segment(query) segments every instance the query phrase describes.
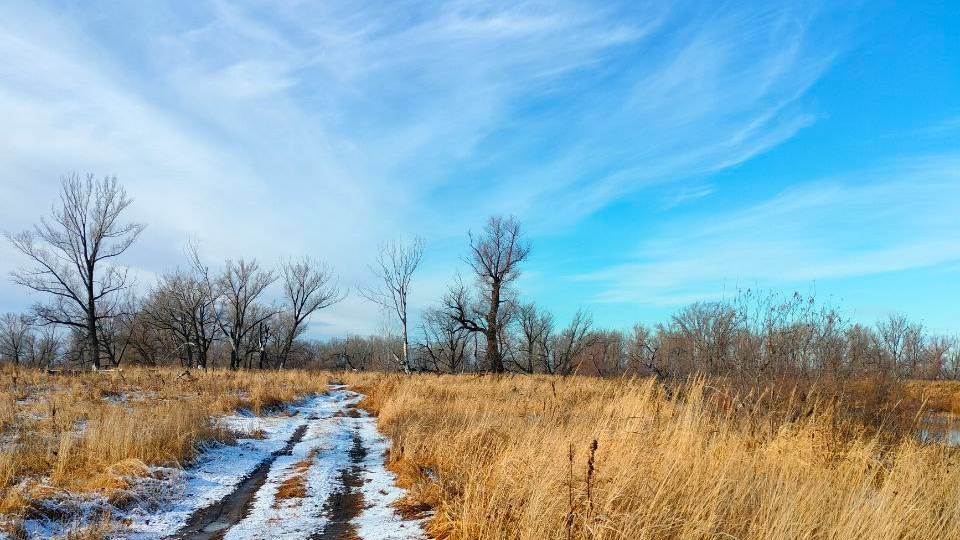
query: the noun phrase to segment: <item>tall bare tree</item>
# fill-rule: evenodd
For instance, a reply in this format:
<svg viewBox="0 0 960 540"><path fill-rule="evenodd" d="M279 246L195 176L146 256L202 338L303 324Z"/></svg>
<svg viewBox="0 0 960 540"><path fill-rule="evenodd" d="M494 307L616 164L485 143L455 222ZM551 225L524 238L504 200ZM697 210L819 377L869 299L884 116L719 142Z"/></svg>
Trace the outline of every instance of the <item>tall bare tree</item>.
<svg viewBox="0 0 960 540"><path fill-rule="evenodd" d="M306 323L310 316L317 311L331 306L343 300L347 294L339 289L332 270L325 264L306 257L296 261L288 261L284 263L282 269L285 300L285 310L283 314L283 333L278 367L282 369L286 364L295 340L306 330Z"/></svg>
<svg viewBox="0 0 960 540"><path fill-rule="evenodd" d="M408 244L398 241L382 245L379 251L377 262L371 269L380 282L380 286L373 288L360 288L359 293L365 298L396 314L402 330L402 348L400 364L405 373L410 373L408 299L412 277L422 259L423 243L421 239L417 238Z"/></svg>
<svg viewBox="0 0 960 540"><path fill-rule="evenodd" d="M101 306L113 295L129 287L127 270L105 262L122 254L132 245L144 228L143 224L121 222L121 217L132 201L114 176L95 181L93 175L71 174L61 178L62 189L59 206L52 208L52 220L43 219L33 230L5 235L15 248L31 260L33 266L12 273L14 281L33 290L50 295L52 302L35 305L36 316L45 324L56 324L84 330L87 343L88 362L96 370L100 365L100 344L97 330L99 321L115 315Z"/></svg>
<svg viewBox="0 0 960 540"><path fill-rule="evenodd" d="M275 279L273 272L260 270L259 265L255 260L247 261L241 258L238 262L227 261L225 269L216 282L216 295L220 300L216 313L216 320L230 347L230 369L238 369L241 364L241 351L249 334L275 313L273 310L263 309L257 304L257 300Z"/></svg>
<svg viewBox="0 0 960 540"><path fill-rule="evenodd" d="M499 338L504 326L501 314L502 307L509 300L504 294L507 287L519 277L521 264L530 253L530 244L523 236L519 222L513 217L505 218L493 215L487 222L481 234L477 235L470 234L471 256L466 260L475 273L484 307L471 307L465 289L461 286L452 290L445 300L450 315L466 330L483 333L486 341L485 362L489 370L501 374L505 369L500 349Z"/></svg>

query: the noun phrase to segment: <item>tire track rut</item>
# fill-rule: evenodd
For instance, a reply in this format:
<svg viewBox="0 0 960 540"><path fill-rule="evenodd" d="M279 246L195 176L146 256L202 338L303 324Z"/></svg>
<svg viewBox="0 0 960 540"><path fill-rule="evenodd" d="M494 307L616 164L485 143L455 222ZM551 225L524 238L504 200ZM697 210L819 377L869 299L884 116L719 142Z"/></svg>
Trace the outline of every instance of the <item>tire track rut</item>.
<svg viewBox="0 0 960 540"><path fill-rule="evenodd" d="M325 504L325 511L329 518L322 531L312 536L310 540L353 540L358 538L355 525L351 521L363 512L364 500L363 495L360 489L364 483L361 474L363 467L362 463L367 454L367 449L363 446L359 431L354 430L352 445L349 454L351 465L342 469L340 475L340 487L329 496Z"/></svg>
<svg viewBox="0 0 960 540"><path fill-rule="evenodd" d="M244 518L248 512L256 494L264 484L272 465L279 456L291 454L294 446L302 440L307 429L307 423L298 427L283 449L277 451L258 465L256 469L241 482L234 491L216 503L198 510L189 519L186 526L169 538L173 540L220 540L230 528Z"/></svg>

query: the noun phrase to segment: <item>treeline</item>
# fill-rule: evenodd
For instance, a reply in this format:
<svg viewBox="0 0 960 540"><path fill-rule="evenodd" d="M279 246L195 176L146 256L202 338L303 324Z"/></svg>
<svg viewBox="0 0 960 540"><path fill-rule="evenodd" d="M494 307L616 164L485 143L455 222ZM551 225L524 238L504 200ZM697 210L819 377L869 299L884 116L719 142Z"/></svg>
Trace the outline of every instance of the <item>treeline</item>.
<svg viewBox="0 0 960 540"><path fill-rule="evenodd" d="M121 216L131 202L115 179L64 177L60 205L37 228L6 237L32 264L13 274L14 281L43 295L28 315L9 314L0 318L0 360L37 368L62 364L97 368L125 364L172 365L239 369L326 368L440 373L501 372L595 375L599 376L652 375L665 379L704 374L754 379L875 376L886 378L960 379L960 343L955 337L937 336L897 314L872 326L850 323L836 307L818 304L812 296L743 291L730 301L695 303L678 311L666 322L652 326L638 325L627 331L596 329L588 313L579 312L569 321L559 322L539 305L523 299L515 285L531 247L515 218L491 217L480 232L469 235L466 261L473 276L457 279L435 306L413 316L407 302L423 252L422 241L382 245L372 269L377 286L356 290L391 316L397 329L377 336L350 336L316 341L305 336L310 316L342 300L347 294L328 265L308 258L280 262L274 270L245 259L227 261L217 270L204 265L194 245L182 268L162 276L144 296L134 295L125 270L110 260L125 253L143 229L143 225L122 223Z"/></svg>
<svg viewBox="0 0 960 540"><path fill-rule="evenodd" d="M519 373L576 374L603 376L653 375L665 379L700 374L768 379L880 377L960 380L960 340L934 334L896 314L871 326L847 322L836 309L818 306L814 299L796 294L785 296L744 291L734 301L695 303L676 312L667 322L652 326L638 324L626 331L594 329L589 317L581 313L566 325L558 326L551 315L530 304L516 305L498 338L506 370ZM490 371L485 362L484 342L478 334L459 329L442 316L430 316L420 326L411 353L413 371L447 373ZM350 337L314 344L316 362L323 367L364 370L400 368L395 359L400 337Z"/></svg>

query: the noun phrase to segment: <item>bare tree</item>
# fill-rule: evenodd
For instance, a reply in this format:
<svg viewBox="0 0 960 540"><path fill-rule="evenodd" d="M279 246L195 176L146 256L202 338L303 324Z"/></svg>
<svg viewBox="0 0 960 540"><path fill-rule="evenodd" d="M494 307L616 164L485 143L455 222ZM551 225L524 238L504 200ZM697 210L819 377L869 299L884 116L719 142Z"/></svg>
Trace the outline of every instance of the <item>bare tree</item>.
<svg viewBox="0 0 960 540"><path fill-rule="evenodd" d="M282 268L284 293L286 305L283 315L282 343L277 366L282 369L286 363L295 340L306 330L306 323L310 316L317 311L331 306L343 300L347 294L340 291L331 269L326 265L305 257L298 261L286 261Z"/></svg>
<svg viewBox="0 0 960 540"><path fill-rule="evenodd" d="M31 330L29 318L20 314L8 313L0 317L0 360L6 361L18 366L27 362L32 346L33 336Z"/></svg>
<svg viewBox="0 0 960 540"><path fill-rule="evenodd" d="M408 299L412 277L422 259L423 241L416 237L411 243L405 244L401 241L384 244L380 248L376 264L371 270L380 282L379 286L374 288L360 288L359 293L365 298L394 313L401 325L402 348L400 364L405 373L410 373Z"/></svg>
<svg viewBox="0 0 960 540"><path fill-rule="evenodd" d="M727 304L718 302L697 302L682 309L672 316L671 328L674 333L683 338L681 342L685 348L683 354L704 373L713 374L721 373L731 368L730 353L735 326L736 313L733 307Z"/></svg>
<svg viewBox="0 0 960 540"><path fill-rule="evenodd" d="M100 345L97 330L98 322L115 315L100 307L112 295L128 288L128 272L116 266L101 264L122 254L131 246L145 227L140 223L120 223L121 216L132 202L114 176L97 181L92 174L82 178L75 173L61 178L60 207L53 207L51 221L44 220L31 231L5 235L15 248L30 259L34 266L11 273L14 281L35 291L52 295L52 302L35 306L36 315L45 324L56 324L81 329L85 332L89 362L94 369L99 368Z"/></svg>
<svg viewBox="0 0 960 540"><path fill-rule="evenodd" d="M252 357L256 356L258 369L262 370L267 368L270 363L270 350L276 341L276 335L280 313L255 303L250 313L250 317L259 321L250 331L245 342L243 358L247 369L252 368ZM269 316L265 318L260 317L261 312L266 310L270 312Z"/></svg>
<svg viewBox="0 0 960 540"><path fill-rule="evenodd" d="M99 340L103 354L112 367L118 367L127 355L127 351L133 346L133 329L140 314L139 305L141 301L132 294L126 294L123 300L111 305L111 311L115 316L98 321Z"/></svg>
<svg viewBox="0 0 960 540"><path fill-rule="evenodd" d="M208 268L201 264L196 249L193 254L195 266L203 277L208 296L215 299L213 315L218 327L226 339L230 349L230 369L240 369L248 336L262 322L274 315L274 310L262 309L258 307L257 300L276 279L271 271L261 271L256 260L248 261L241 259L237 261L228 260L222 273L215 280L210 277Z"/></svg>
<svg viewBox="0 0 960 540"><path fill-rule="evenodd" d="M940 359L942 375L951 380L957 380L960 376L960 340L956 337L944 337L939 340L938 347L941 356Z"/></svg>
<svg viewBox="0 0 960 540"><path fill-rule="evenodd" d="M546 366L547 373L562 375L569 375L575 372L578 367L578 361L583 359L583 353L596 341L591 331L592 323L591 316L579 309L568 326L552 340L551 346L552 350L548 352Z"/></svg>
<svg viewBox="0 0 960 540"><path fill-rule="evenodd" d="M903 377L915 372L918 361L917 353L923 333L922 325L910 322L903 314L890 314L886 320L878 321L876 325L878 348L886 368Z"/></svg>
<svg viewBox="0 0 960 540"><path fill-rule="evenodd" d="M457 373L464 369L470 333L465 330L444 312L439 310L430 310L425 313L421 327L423 337L419 345L421 369L437 372Z"/></svg>
<svg viewBox="0 0 960 540"><path fill-rule="evenodd" d="M624 333L618 330L605 330L594 333L595 343L587 351L596 374L603 377L619 374L623 374L627 364L626 347L626 339Z"/></svg>
<svg viewBox="0 0 960 540"><path fill-rule="evenodd" d="M489 219L480 235L470 234L471 256L466 260L474 271L484 307L472 307L469 302L469 296L462 285L453 289L444 300L451 316L467 331L483 333L486 341L485 362L489 369L496 373L501 373L505 370L500 348L500 337L505 325L501 315L501 307L510 300L504 293L506 288L519 277L521 264L530 253L530 243L524 239L519 222L514 217L506 218L494 216Z"/></svg>
<svg viewBox="0 0 960 540"><path fill-rule="evenodd" d="M663 360L665 355L660 355L661 342L659 334L655 334L642 324L635 324L626 344L626 352L630 371L635 372L649 371L653 373L660 380L666 379L668 375L668 368Z"/></svg>
<svg viewBox="0 0 960 540"><path fill-rule="evenodd" d="M147 365L158 366L164 351L170 350L168 335L152 324L149 313L141 312L135 319L130 331L132 351L136 354L139 362Z"/></svg>
<svg viewBox="0 0 960 540"><path fill-rule="evenodd" d="M200 277L186 272L178 271L162 276L158 284L150 293L142 309L143 319L147 324L173 338L172 351L181 354L181 364L185 367L207 368L209 350L217 336L217 327L214 315L214 306L215 298L209 294L204 282Z"/></svg>
<svg viewBox="0 0 960 540"><path fill-rule="evenodd" d="M375 355L376 344L374 340L356 336L348 336L343 341L343 347L342 358L345 363L347 368L357 371L365 371L371 364Z"/></svg>
<svg viewBox="0 0 960 540"><path fill-rule="evenodd" d="M547 364L547 355L550 349L549 342L553 334L554 322L553 316L548 312L539 309L533 302L520 306L516 320L520 342L520 349L518 357L513 362L515 368L522 372L532 374Z"/></svg>
<svg viewBox="0 0 960 540"><path fill-rule="evenodd" d="M52 326L46 326L39 329L39 334L34 334L30 341L31 345L27 359L29 364L36 367L44 367L54 364L60 356L63 346L63 341L56 328Z"/></svg>

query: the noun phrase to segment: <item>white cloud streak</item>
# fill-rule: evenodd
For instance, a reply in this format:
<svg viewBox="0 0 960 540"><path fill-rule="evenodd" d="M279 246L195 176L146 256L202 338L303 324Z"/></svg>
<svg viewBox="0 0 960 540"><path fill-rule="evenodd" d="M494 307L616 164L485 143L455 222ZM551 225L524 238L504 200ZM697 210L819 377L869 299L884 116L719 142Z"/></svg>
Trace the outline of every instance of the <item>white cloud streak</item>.
<svg viewBox="0 0 960 540"><path fill-rule="evenodd" d="M211 261L243 255L267 261L308 252L332 261L348 285L367 279L366 263L381 240L399 234L426 236L429 244L445 246L493 212L515 212L537 232L569 225L623 196L656 184L699 176L741 163L785 141L816 119L802 98L829 66L840 45L826 38L812 7L650 6L549 2L270 2L201 2L178 5L10 2L0 6L0 114L8 128L0 132L0 205L5 229L20 229L37 220L55 196L57 175L74 170L118 175L135 199L136 216L150 226L128 261L147 275L177 266L187 237L197 237ZM323 315L329 333L370 330L377 317L375 308L352 301ZM28 300L8 283L0 285L0 305L8 310L25 306ZM432 268L452 268L457 252L442 247L430 253ZM16 259L7 246L0 247L0 272L14 267Z"/></svg>

